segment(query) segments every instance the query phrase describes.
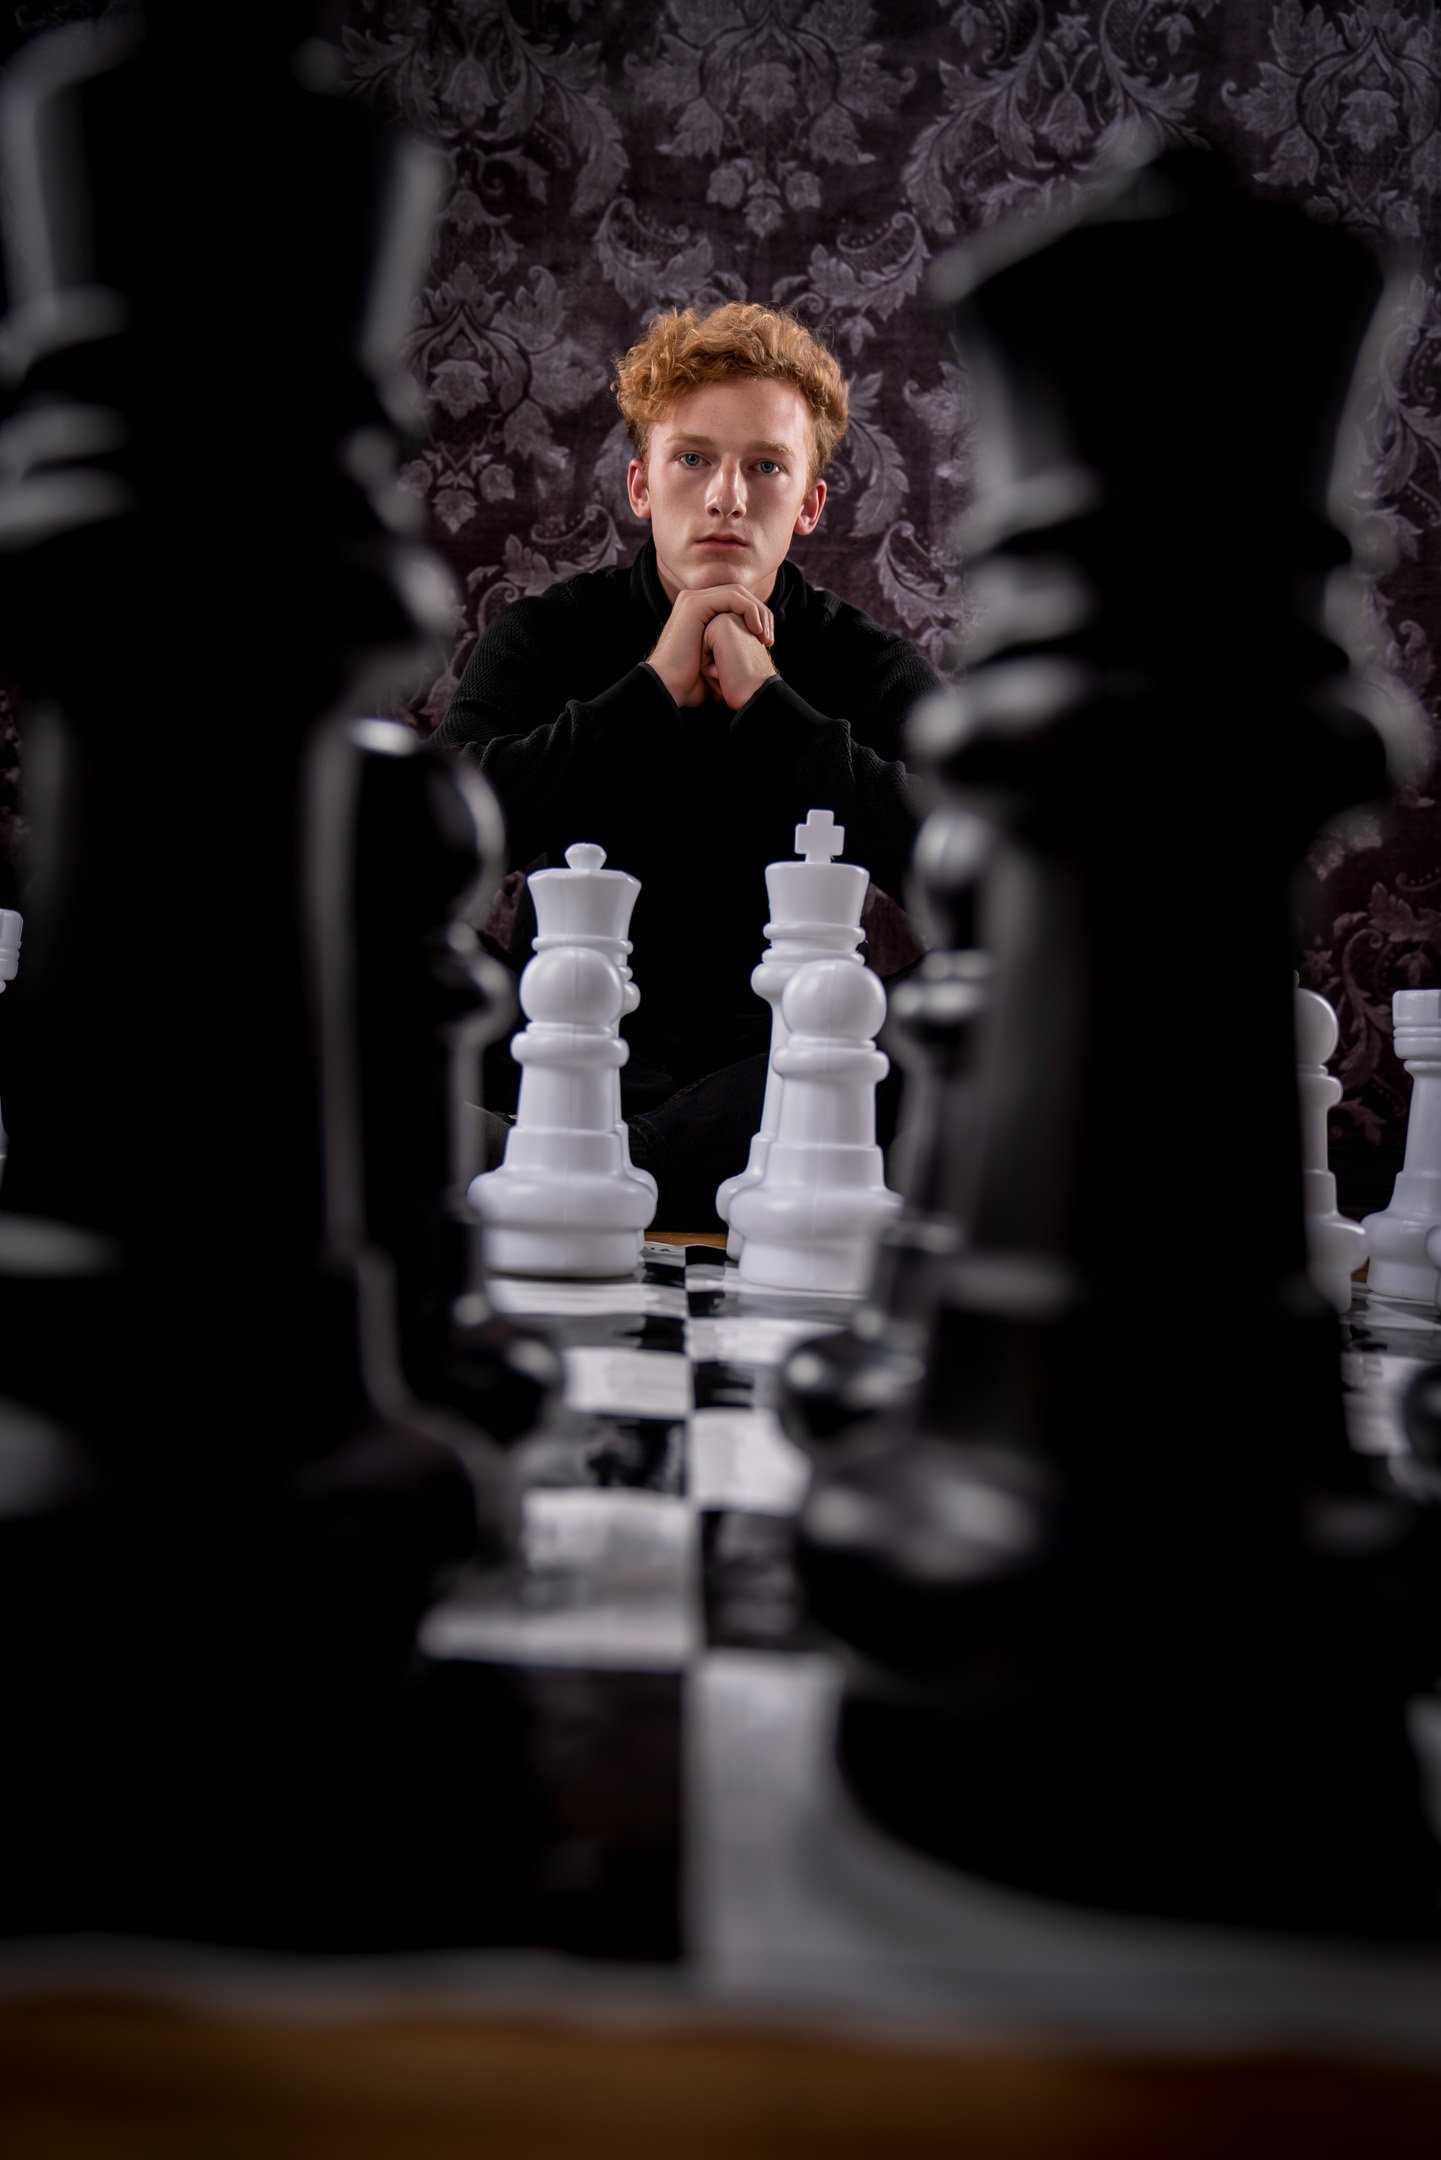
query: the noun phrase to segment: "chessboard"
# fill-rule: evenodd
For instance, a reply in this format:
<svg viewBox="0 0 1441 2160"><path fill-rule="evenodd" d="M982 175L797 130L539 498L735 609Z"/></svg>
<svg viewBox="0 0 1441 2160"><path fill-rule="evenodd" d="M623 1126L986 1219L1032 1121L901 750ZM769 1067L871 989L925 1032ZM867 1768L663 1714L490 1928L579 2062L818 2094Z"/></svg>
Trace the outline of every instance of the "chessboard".
<svg viewBox="0 0 1441 2160"><path fill-rule="evenodd" d="M806 1458L784 1435L774 1407L778 1364L795 1343L846 1325L856 1300L747 1286L718 1244L647 1242L633 1281L583 1282L491 1276L487 1295L499 1311L546 1336L562 1355L563 1393L514 1457L522 1514L514 1563L468 1575L426 1618L420 1647L433 1661L505 1671L522 1698L541 1813L557 1825L555 1849L539 1854L536 1929L556 1946L620 1959L686 1959L694 1945L688 1908L688 1818L698 1690L732 1658L775 1660L774 1671L823 1657L819 1636L807 1621L789 1563L789 1523L807 1484Z"/></svg>
<svg viewBox="0 0 1441 2160"><path fill-rule="evenodd" d="M1030 2019L1116 2040L1231 2032L1244 2012L1320 2028L1330 2041L1432 2046L1441 1954L1295 1943L1168 1921L1098 1915L959 1876L895 1844L862 1818L843 1790L829 1754L843 1659L809 1621L790 1565L790 1523L808 1482L807 1457L787 1439L775 1410L779 1363L797 1342L849 1324L856 1300L747 1285L716 1244L649 1242L632 1281L588 1283L493 1277L489 1291L500 1310L549 1336L563 1357L564 1395L516 1454L522 1524L512 1564L467 1574L427 1616L421 1645L486 1715L484 1686L514 1690L522 1702L535 1847L525 1940L478 1947L491 1977L526 1974L536 1951L554 1958L548 1984L585 1988L585 1975L668 1971L668 1999L903 2021L919 2012L972 2026ZM1340 1328L1349 1433L1362 1451L1404 1457L1399 1401L1413 1373L1441 1358L1441 1317L1372 1300L1360 1289ZM1441 1698L1415 1706L1441 1826Z"/></svg>
<svg viewBox="0 0 1441 2160"><path fill-rule="evenodd" d="M957 1873L897 1845L860 1816L830 1754L843 1663L808 1621L788 1562L789 1529L808 1471L775 1415L778 1364L795 1342L849 1323L856 1301L748 1286L716 1246L655 1241L628 1282L491 1279L495 1304L549 1336L564 1360L564 1394L515 1454L521 1528L512 1564L464 1575L428 1614L422 1646L458 1715L522 1740L523 1763L494 1758L494 1777L523 1776L525 1849L495 1850L485 1794L436 1786L435 1836L476 1879L526 1877L495 1934L450 1951L295 1956L149 1940L33 1940L0 1946L0 2046L12 2077L60 2121L108 2120L116 2094L182 2128L220 2091L241 2120L306 2103L305 2123L342 2125L318 2151L460 2153L497 2109L514 2128L564 2115L570 2142L514 2150L949 2151L961 2123L985 2152L1429 2151L1440 2056L1441 1947L1297 1938L1070 1907ZM1399 1403L1412 1374L1441 1357L1441 1319L1358 1293L1340 1330L1349 1430L1357 1448L1404 1459ZM1441 1697L1415 1706L1441 1827ZM674 2144L626 2145L670 2092L671 2067ZM409 2109L403 2146L364 2142L401 2091ZM1085 2142L1100 2096L1130 2127L1118 2144Z"/></svg>

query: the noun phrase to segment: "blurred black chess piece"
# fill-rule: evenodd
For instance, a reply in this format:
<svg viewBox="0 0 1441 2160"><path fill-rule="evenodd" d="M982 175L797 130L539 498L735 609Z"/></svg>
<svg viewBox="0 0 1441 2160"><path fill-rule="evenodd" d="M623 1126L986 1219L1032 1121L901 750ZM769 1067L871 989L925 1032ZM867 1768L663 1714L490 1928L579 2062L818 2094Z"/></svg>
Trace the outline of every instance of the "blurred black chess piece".
<svg viewBox="0 0 1441 2160"><path fill-rule="evenodd" d="M472 769L441 758L403 725L365 718L345 730L356 772L355 906L359 945L357 1006L367 1232L395 1267L399 1358L406 1380L421 1401L446 1403L494 1439L510 1443L534 1428L546 1396L560 1387L561 1365L553 1346L492 1310L483 1285L480 1224L467 1203L466 1105L474 1093L481 1049L515 1014L511 975L484 952L469 919L495 886L504 857L500 813L492 792Z"/></svg>
<svg viewBox="0 0 1441 2160"><path fill-rule="evenodd" d="M1441 1361L1424 1366L1412 1376L1406 1388L1402 1405L1403 1428L1413 1453L1414 1461L1423 1489L1434 1491L1441 1499Z"/></svg>
<svg viewBox="0 0 1441 2160"><path fill-rule="evenodd" d="M410 407L397 359L435 197L427 158L329 85L298 6L225 16L158 3L34 42L11 67L0 106L11 398L0 465L6 662L29 692L25 758L35 855L5 1089L10 1148L0 1215L0 1715L7 1735L4 1844L27 1857L0 1895L0 1929L113 1928L334 1946L477 1939L510 1929L527 1880L514 1706L446 1712L457 1676L416 1657L419 1620L458 1566L506 1551L513 1500L500 1451L401 1384L391 1275L366 1238L356 1063L352 768L335 713L373 664L412 653L443 592L394 476ZM453 1867L432 1831L436 1808L463 1791L472 1848L502 1855L495 1871ZM200 173L214 176L198 226L191 197Z"/></svg>
<svg viewBox="0 0 1441 2160"><path fill-rule="evenodd" d="M1432 1932L1441 1872L1406 1728L1406 1706L1441 1661L1436 1514L1357 1463L1342 1426L1337 1323L1307 1275L1291 986L1293 869L1318 826L1344 806L1380 796L1415 745L1404 721L1359 692L1322 616L1322 594L1349 552L1327 509L1327 482L1344 397L1383 279L1362 243L1283 207L1244 198L1212 157L1175 151L1116 175L1069 219L986 235L941 266L937 289L974 382L984 463L973 531L983 598L963 689L922 709L912 738L951 802L993 827L978 934L996 969L977 1050L979 1177L959 1250L936 1254L924 1389L820 1460L798 1527L798 1561L813 1612L852 1655L837 1743L849 1785L879 1822L958 1866L1092 1903L1303 1929ZM1215 1032L1245 1047L1244 1086L1215 1087ZM1219 971L1218 889L1232 924Z"/></svg>
<svg viewBox="0 0 1441 2160"><path fill-rule="evenodd" d="M851 1325L798 1344L782 1364L777 1408L789 1436L804 1448L821 1447L897 1415L923 1379L936 1290L946 1261L962 1249L979 1166L971 1078L978 1019L985 1005L991 962L972 942L975 895L989 843L989 828L970 813L944 802L932 811L918 837L911 872L916 906L938 940L912 975L891 990L883 1046L895 1050L907 1072L906 1119L892 1175L904 1208L881 1232L871 1284Z"/></svg>

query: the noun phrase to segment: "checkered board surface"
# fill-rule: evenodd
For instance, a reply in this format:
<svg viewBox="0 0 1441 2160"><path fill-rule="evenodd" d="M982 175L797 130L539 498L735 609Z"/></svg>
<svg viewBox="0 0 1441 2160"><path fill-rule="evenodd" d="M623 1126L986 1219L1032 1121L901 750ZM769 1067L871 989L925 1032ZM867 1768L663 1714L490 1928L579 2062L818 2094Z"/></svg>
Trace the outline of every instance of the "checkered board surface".
<svg viewBox="0 0 1441 2160"><path fill-rule="evenodd" d="M524 1530L511 1568L468 1578L427 1618L424 1649L453 1671L504 1677L526 1700L540 1846L534 1945L594 1960L668 1970L671 1985L722 2002L987 2021L1018 2018L1133 2040L1231 2031L1246 2009L1343 2044L1363 2026L1371 2043L1434 2046L1441 1959L1367 1951L1370 1992L1357 1993L1354 1948L1338 1948L1334 1970L1318 1950L1163 1922L1079 1913L955 1875L883 1838L851 1805L830 1758L841 1666L808 1622L789 1564L789 1525L806 1486L807 1460L785 1437L775 1411L778 1365L796 1342L849 1324L858 1301L750 1287L716 1247L648 1244L633 1282L494 1281L495 1303L551 1338L564 1356L564 1398L518 1452ZM1368 1302L1361 1291L1342 1331L1348 1417L1354 1444L1377 1454L1401 1451L1399 1399L1413 1372L1441 1357L1441 1325L1434 1314ZM1419 1706L1417 1733L1441 1814L1441 1699Z"/></svg>
<svg viewBox="0 0 1441 2160"><path fill-rule="evenodd" d="M519 1554L510 1569L472 1574L427 1619L421 1645L430 1658L506 1668L525 1699L535 1743L531 1773L555 1830L555 1849L542 1854L539 1929L562 1947L631 1958L675 1958L686 1953L687 1698L705 1659L728 1648L785 1658L816 1651L788 1566L788 1524L806 1485L806 1459L783 1434L773 1407L778 1363L795 1342L847 1324L856 1300L744 1286L718 1246L648 1243L633 1281L592 1283L493 1278L489 1293L497 1308L548 1337L563 1356L563 1398L516 1453L523 1498Z"/></svg>
<svg viewBox="0 0 1441 2160"><path fill-rule="evenodd" d="M515 1453L523 1526L509 1566L463 1577L427 1617L422 1639L444 1714L478 1739L464 1776L490 1786L435 1784L435 1835L486 1900L496 1884L495 1927L459 1950L311 1962L140 1941L0 1945L0 1992L98 1979L232 2007L258 1982L267 2014L412 2012L418 2003L596 2017L798 2022L805 2029L1009 2048L1018 2040L1219 2054L1276 2046L1390 2061L1441 2063L1441 1946L1331 1943L1073 1908L948 1869L889 1840L859 1814L835 1769L832 1741L843 1676L838 1659L808 1626L788 1562L789 1527L808 1472L774 1415L778 1364L797 1340L848 1324L856 1302L750 1288L714 1247L650 1244L632 1281L595 1285L495 1280L496 1304L550 1336L564 1356L564 1395ZM1441 1358L1436 1315L1365 1298L1340 1325L1350 1431L1358 1449L1401 1455L1400 1398L1414 1372ZM1441 1693L1413 1704L1412 1733L1441 1835Z"/></svg>
<svg viewBox="0 0 1441 2160"><path fill-rule="evenodd" d="M615 1669L681 1672L702 1649L727 1644L783 1651L796 1648L806 1630L784 1571L788 1523L805 1489L807 1460L782 1433L774 1408L778 1363L796 1342L847 1325L857 1300L746 1286L719 1247L649 1244L633 1282L596 1284L493 1279L490 1295L499 1309L548 1335L562 1353L565 1399L541 1432L525 1443L518 1467L525 1493L523 1574L448 1606L432 1622L426 1646L438 1651Z"/></svg>

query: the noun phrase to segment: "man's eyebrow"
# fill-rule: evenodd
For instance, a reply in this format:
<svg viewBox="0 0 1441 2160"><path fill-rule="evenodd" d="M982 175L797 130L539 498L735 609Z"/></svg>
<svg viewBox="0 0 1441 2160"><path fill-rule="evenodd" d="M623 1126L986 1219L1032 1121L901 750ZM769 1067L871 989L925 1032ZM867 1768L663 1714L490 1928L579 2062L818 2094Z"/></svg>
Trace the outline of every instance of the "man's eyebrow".
<svg viewBox="0 0 1441 2160"><path fill-rule="evenodd" d="M763 455L775 458L785 457L793 460L797 454L792 446L783 442L755 441L746 446L746 455ZM671 438L672 446L705 449L712 449L716 447L714 439L703 435L689 434L678 434Z"/></svg>

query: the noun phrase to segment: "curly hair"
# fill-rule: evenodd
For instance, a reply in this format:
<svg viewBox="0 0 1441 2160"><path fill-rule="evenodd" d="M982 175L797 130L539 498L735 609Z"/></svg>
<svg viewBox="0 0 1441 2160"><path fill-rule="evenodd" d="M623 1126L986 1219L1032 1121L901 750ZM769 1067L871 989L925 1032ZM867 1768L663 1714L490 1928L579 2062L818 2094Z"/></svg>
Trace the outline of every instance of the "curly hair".
<svg viewBox="0 0 1441 2160"><path fill-rule="evenodd" d="M625 355L616 359L612 389L638 459L646 461L651 430L687 393L721 382L740 379L776 380L792 385L802 396L811 420L811 482L819 476L834 455L848 425L848 388L839 366L829 350L790 314L755 303L731 302L700 318L690 309L659 314Z"/></svg>

